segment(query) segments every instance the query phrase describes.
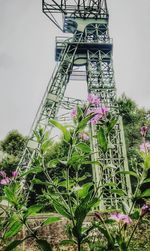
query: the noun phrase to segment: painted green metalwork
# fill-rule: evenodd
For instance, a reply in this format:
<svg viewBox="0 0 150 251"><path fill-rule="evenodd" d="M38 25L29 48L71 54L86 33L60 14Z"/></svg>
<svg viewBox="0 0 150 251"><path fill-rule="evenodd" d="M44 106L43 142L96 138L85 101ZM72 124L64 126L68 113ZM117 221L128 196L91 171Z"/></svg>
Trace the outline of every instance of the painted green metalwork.
<svg viewBox="0 0 150 251"><path fill-rule="evenodd" d="M33 131L37 130L41 127L48 131L48 122L49 118L53 118L57 116L58 111L61 106L70 109L77 103L83 103L80 100L68 98L64 99L65 90L68 83L71 78L78 80L84 77L87 83L88 93L93 93L99 96L104 104L108 106L113 114L118 114L118 109L116 99L116 91L112 58L113 46L112 40L109 35L108 25L109 17L106 0L61 0L57 1L51 0L42 0L43 11L56 26L65 32L73 33L73 38L56 37L56 60L60 62L56 67L51 78L31 129L30 138L21 160L20 165L23 165L29 168L33 157L38 153L38 145L34 138ZM118 189L124 188L126 191L126 195L124 196L124 200L129 197L131 190L130 180L128 176L125 179L118 171L128 170L128 165L127 161L123 127L121 117L119 117L118 121L110 136L110 141L111 143L106 154L103 154L100 149L96 138L94 137L97 133L99 125L91 127L91 147L93 148L94 152L92 159L106 164L107 168L102 172L98 165L93 165L93 178L96 183L104 184L114 182L116 183ZM109 206L113 206L117 209L120 205L120 201L119 196L113 194L111 185L109 185L102 189L103 198L101 203L100 208L109 208ZM62 13L64 22L63 29L59 21L58 14Z"/></svg>

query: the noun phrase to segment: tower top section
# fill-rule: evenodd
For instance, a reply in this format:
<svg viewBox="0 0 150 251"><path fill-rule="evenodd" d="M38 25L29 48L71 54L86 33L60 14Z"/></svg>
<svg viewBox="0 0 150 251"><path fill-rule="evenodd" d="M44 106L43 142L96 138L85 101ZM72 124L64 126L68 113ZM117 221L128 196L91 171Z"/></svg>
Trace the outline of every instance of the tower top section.
<svg viewBox="0 0 150 251"><path fill-rule="evenodd" d="M107 4L106 0L42 0L42 5L43 11L46 15L57 27L63 31L64 31L61 27L59 20L58 14L62 13L64 19L72 18L73 19L79 18L82 19L108 19L108 13Z"/></svg>

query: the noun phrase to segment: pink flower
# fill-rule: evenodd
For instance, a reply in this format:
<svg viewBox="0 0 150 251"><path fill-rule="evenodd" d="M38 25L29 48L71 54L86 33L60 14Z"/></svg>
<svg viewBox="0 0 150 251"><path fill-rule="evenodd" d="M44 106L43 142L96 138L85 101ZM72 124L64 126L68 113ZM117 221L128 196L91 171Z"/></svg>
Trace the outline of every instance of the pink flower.
<svg viewBox="0 0 150 251"><path fill-rule="evenodd" d="M143 207L141 209L141 216L145 215L145 214L150 212L150 205L143 205Z"/></svg>
<svg viewBox="0 0 150 251"><path fill-rule="evenodd" d="M5 185L9 184L10 180L7 176L6 178L1 180L0 183L1 185Z"/></svg>
<svg viewBox="0 0 150 251"><path fill-rule="evenodd" d="M87 99L90 104L99 105L100 103L100 98L94 94L89 94Z"/></svg>
<svg viewBox="0 0 150 251"><path fill-rule="evenodd" d="M144 126L141 127L140 132L143 137L145 137L147 135L148 131L148 127L144 125Z"/></svg>
<svg viewBox="0 0 150 251"><path fill-rule="evenodd" d="M87 133L83 132L79 134L80 139L81 139L85 141L89 140L89 135Z"/></svg>
<svg viewBox="0 0 150 251"><path fill-rule="evenodd" d="M16 178L18 176L18 172L17 171L13 171L12 173L12 177Z"/></svg>
<svg viewBox="0 0 150 251"><path fill-rule="evenodd" d="M5 171L0 171L0 176L4 178L6 178L6 174Z"/></svg>
<svg viewBox="0 0 150 251"><path fill-rule="evenodd" d="M101 113L104 115L107 115L108 111L109 113L109 108L105 106L104 105L101 109Z"/></svg>
<svg viewBox="0 0 150 251"><path fill-rule="evenodd" d="M140 151L146 153L150 150L150 142L145 142L141 144L140 147Z"/></svg>
<svg viewBox="0 0 150 251"><path fill-rule="evenodd" d="M73 108L71 112L71 117L74 118L77 116L77 112L76 108Z"/></svg>
<svg viewBox="0 0 150 251"><path fill-rule="evenodd" d="M107 115L107 114L109 110L107 107L103 106L103 107L93 109L92 111L96 114L102 115L103 116Z"/></svg>
<svg viewBox="0 0 150 251"><path fill-rule="evenodd" d="M106 116L109 110L107 107L103 106L104 107L89 109L87 111L87 115L91 114L92 113L96 114L95 115L90 121L92 125L93 124L94 125L98 123L99 120Z"/></svg>
<svg viewBox="0 0 150 251"><path fill-rule="evenodd" d="M90 112L94 112L96 115L90 120L91 124L95 125L96 124L97 124L99 120L106 116L109 110L108 108L103 106L103 107L90 110L92 111Z"/></svg>
<svg viewBox="0 0 150 251"><path fill-rule="evenodd" d="M91 124L96 125L98 122L102 117L102 115L100 114L95 115L91 120L90 119Z"/></svg>
<svg viewBox="0 0 150 251"><path fill-rule="evenodd" d="M122 222L127 224L131 224L132 222L131 218L127 215L126 215L116 212L117 213L112 213L110 219L112 219L118 222Z"/></svg>

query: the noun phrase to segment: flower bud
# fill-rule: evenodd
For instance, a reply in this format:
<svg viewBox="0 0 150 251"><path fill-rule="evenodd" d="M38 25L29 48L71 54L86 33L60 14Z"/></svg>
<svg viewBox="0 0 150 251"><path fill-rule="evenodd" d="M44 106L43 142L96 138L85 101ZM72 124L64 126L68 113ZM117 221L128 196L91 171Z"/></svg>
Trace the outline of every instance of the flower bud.
<svg viewBox="0 0 150 251"><path fill-rule="evenodd" d="M141 127L140 132L143 138L144 137L147 135L148 131L148 127L144 125L144 126Z"/></svg>
<svg viewBox="0 0 150 251"><path fill-rule="evenodd" d="M18 176L18 172L17 171L13 171L12 173L12 177L16 178Z"/></svg>
<svg viewBox="0 0 150 251"><path fill-rule="evenodd" d="M145 214L150 212L150 205L146 205L146 204L142 206L141 211L141 216L145 215Z"/></svg>

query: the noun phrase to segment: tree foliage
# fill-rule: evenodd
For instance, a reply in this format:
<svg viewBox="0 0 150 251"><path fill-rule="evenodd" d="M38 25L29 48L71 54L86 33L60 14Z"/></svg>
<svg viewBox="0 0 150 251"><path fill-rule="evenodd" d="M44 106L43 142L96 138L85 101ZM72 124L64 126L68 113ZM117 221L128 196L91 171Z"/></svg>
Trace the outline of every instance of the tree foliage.
<svg viewBox="0 0 150 251"><path fill-rule="evenodd" d="M12 130L14 131L9 132L4 139L0 143L0 148L4 155L1 162L0 163L0 170L4 170L9 175L15 170L17 166L24 149L27 138L20 134L17 130Z"/></svg>
<svg viewBox="0 0 150 251"><path fill-rule="evenodd" d="M26 140L26 138L20 134L17 130L12 130L14 131L9 132L4 139L0 144L2 151L10 155L13 155L19 157L22 153L23 150L25 146Z"/></svg>
<svg viewBox="0 0 150 251"><path fill-rule="evenodd" d="M141 140L140 129L145 123L150 129L150 112L143 108L140 108L134 101L123 94L118 100L119 112L123 119L123 121L125 136L127 151L128 156L129 160L135 156L137 157L136 149L139 148L140 143L141 145ZM147 140L150 140L150 131L147 136Z"/></svg>

